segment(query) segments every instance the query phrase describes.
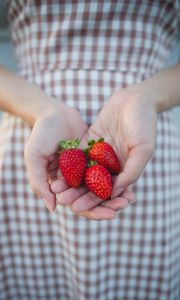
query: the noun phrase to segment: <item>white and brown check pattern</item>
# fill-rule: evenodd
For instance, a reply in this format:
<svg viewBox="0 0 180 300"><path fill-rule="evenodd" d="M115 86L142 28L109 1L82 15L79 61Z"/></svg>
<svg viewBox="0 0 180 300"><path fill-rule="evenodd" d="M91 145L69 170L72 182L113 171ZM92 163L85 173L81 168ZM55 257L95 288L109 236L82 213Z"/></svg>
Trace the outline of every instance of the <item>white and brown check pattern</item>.
<svg viewBox="0 0 180 300"><path fill-rule="evenodd" d="M92 221L77 217L67 208L58 206L57 210L50 214L44 207L43 202L34 195L29 186L23 158L24 146L30 134L30 127L17 117L5 113L0 129L0 300L173 300L180 300L180 141L174 123L171 112L160 113L158 120L157 146L154 155L140 178L134 187L138 203L118 213L113 221ZM162 68L175 42L178 21L177 16L178 1L82 1L14 0L9 2L9 18L11 22L12 35L19 64L19 73L30 81L35 83L51 95L78 109L88 124L92 122L101 108L115 90L143 80Z"/></svg>

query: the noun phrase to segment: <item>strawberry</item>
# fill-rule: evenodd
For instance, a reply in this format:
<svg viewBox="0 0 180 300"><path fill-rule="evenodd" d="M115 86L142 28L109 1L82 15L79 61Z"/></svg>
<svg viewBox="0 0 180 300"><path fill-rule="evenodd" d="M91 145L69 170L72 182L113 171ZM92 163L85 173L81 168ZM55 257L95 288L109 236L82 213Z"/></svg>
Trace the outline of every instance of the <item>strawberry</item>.
<svg viewBox="0 0 180 300"><path fill-rule="evenodd" d="M112 191L112 177L110 173L104 166L97 164L87 168L85 175L85 182L88 189L94 193L100 198L105 200L109 198L110 198Z"/></svg>
<svg viewBox="0 0 180 300"><path fill-rule="evenodd" d="M103 138L102 138L95 142L94 140L90 140L88 143L89 148L88 146L87 152L90 159L97 162L108 169L112 174L117 174L119 173L121 168L120 163L116 154L111 145L105 142Z"/></svg>
<svg viewBox="0 0 180 300"><path fill-rule="evenodd" d="M61 141L60 144L60 148L59 165L61 172L67 183L72 187L79 187L82 182L83 182L85 173L87 166L87 162L86 157L83 151L83 150L77 148L79 144L79 140L70 140L66 141Z"/></svg>

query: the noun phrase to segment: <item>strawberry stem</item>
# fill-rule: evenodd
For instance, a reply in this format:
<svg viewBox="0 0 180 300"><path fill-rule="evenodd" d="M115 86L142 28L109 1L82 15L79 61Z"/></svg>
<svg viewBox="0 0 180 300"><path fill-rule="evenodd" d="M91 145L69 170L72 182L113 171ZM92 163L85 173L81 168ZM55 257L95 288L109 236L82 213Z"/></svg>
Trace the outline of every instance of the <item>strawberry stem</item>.
<svg viewBox="0 0 180 300"><path fill-rule="evenodd" d="M87 155L89 151L93 146L95 144L98 142L104 142L104 138L102 137L97 140L98 141L93 140L93 139L88 141L88 148L87 146L86 150Z"/></svg>
<svg viewBox="0 0 180 300"><path fill-rule="evenodd" d="M96 141L98 142L104 142L104 138L102 136L101 138Z"/></svg>
<svg viewBox="0 0 180 300"><path fill-rule="evenodd" d="M104 142L104 138L102 137L97 140L98 141L93 140L93 139L88 141L88 146L91 147L96 143L99 142Z"/></svg>
<svg viewBox="0 0 180 300"><path fill-rule="evenodd" d="M88 164L88 167L93 167L91 166L97 165L97 162L92 160L90 160Z"/></svg>
<svg viewBox="0 0 180 300"><path fill-rule="evenodd" d="M88 148L84 148L86 149L82 149L82 150L88 159Z"/></svg>
<svg viewBox="0 0 180 300"><path fill-rule="evenodd" d="M66 140L61 140L59 143L59 150L61 151L67 149L77 148L78 147L80 143L79 139L75 139L73 140L68 140L64 141Z"/></svg>
<svg viewBox="0 0 180 300"><path fill-rule="evenodd" d="M88 142L88 146L91 147L95 144L95 140L91 139L93 140L89 140Z"/></svg>

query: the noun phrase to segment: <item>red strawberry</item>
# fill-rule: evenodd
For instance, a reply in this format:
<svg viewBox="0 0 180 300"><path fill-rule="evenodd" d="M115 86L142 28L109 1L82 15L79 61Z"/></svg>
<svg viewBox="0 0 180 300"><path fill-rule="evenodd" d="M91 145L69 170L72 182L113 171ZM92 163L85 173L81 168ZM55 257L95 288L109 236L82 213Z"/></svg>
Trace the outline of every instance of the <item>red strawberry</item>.
<svg viewBox="0 0 180 300"><path fill-rule="evenodd" d="M105 167L112 173L118 174L120 172L121 166L120 168L120 163L116 154L111 145L105 142L103 138L101 138L96 142L93 140L89 141L88 143L89 147L87 150L88 155L90 158L92 160L97 162Z"/></svg>
<svg viewBox="0 0 180 300"><path fill-rule="evenodd" d="M104 167L101 165L97 165L99 164L88 167L85 174L85 182L89 190L96 194L99 198L106 200L106 199L110 198L112 191L112 177L108 170Z"/></svg>
<svg viewBox="0 0 180 300"><path fill-rule="evenodd" d="M72 187L79 187L82 182L83 182L85 173L87 166L87 162L86 157L83 151L82 150L77 148L78 144L79 146L79 141L77 140L70 140L66 141L61 141L60 144L60 150L59 165L61 172L68 184Z"/></svg>

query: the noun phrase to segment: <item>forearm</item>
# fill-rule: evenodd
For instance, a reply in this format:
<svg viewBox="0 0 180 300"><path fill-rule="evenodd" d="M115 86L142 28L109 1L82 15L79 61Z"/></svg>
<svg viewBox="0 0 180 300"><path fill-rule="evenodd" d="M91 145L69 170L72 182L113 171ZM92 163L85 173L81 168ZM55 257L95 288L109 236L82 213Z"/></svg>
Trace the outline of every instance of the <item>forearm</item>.
<svg viewBox="0 0 180 300"><path fill-rule="evenodd" d="M164 70L151 77L143 82L142 85L143 88L149 90L149 92L154 94L154 99L152 99L152 101L156 108L157 112L161 112L165 110L167 110L175 106L180 105L180 64L177 65L169 69Z"/></svg>
<svg viewBox="0 0 180 300"><path fill-rule="evenodd" d="M1 67L0 68L0 109L8 112L15 115L19 116L31 125L33 125L39 115L43 114L47 110L52 108L55 103L54 99L47 96L41 89L34 85L28 82L19 76L16 75Z"/></svg>

